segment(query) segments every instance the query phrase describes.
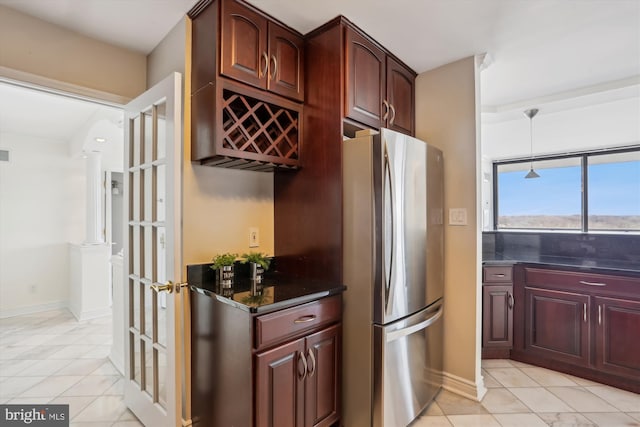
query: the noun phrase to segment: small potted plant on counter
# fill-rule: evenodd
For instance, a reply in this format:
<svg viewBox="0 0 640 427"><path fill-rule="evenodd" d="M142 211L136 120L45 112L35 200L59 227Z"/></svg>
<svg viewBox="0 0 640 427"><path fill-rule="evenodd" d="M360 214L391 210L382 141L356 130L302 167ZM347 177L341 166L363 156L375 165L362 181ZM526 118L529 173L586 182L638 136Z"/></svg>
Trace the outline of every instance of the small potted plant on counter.
<svg viewBox="0 0 640 427"><path fill-rule="evenodd" d="M250 277L251 280L261 281L263 273L269 268L271 260L267 255L260 252L250 252L250 253L242 255L242 263L246 263L249 262L250 268L249 267Z"/></svg>
<svg viewBox="0 0 640 427"><path fill-rule="evenodd" d="M234 264L239 254L233 253L224 253L215 256L212 260L213 264L211 268L218 271L218 276L219 284L224 288L229 288L233 287L234 271Z"/></svg>

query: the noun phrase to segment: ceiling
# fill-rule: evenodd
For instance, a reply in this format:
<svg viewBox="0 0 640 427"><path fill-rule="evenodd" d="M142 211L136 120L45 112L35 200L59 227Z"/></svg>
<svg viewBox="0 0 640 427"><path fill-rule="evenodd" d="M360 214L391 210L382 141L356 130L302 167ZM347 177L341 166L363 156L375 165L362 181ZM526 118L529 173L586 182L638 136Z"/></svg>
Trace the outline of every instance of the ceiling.
<svg viewBox="0 0 640 427"><path fill-rule="evenodd" d="M341 13L359 26L419 73L471 55L489 53L490 63L481 75L481 98L483 106L495 109L540 98L596 86L594 92L604 83L640 76L640 0L403 0L248 0L254 5L304 34ZM1 4L107 42L148 54L197 0L0 0Z"/></svg>
<svg viewBox="0 0 640 427"><path fill-rule="evenodd" d="M488 53L480 80L483 123L523 119L522 111L532 106L539 107L544 114L634 97L640 104L640 0L321 0L248 0L254 5L304 34L340 14L345 15L419 73L471 55ZM0 0L0 4L106 42L146 54L154 48L194 4L197 0ZM12 102L0 102L0 129L4 132L20 132L54 141L68 141L91 121L100 121L100 106L75 99L0 84L0 99Z"/></svg>

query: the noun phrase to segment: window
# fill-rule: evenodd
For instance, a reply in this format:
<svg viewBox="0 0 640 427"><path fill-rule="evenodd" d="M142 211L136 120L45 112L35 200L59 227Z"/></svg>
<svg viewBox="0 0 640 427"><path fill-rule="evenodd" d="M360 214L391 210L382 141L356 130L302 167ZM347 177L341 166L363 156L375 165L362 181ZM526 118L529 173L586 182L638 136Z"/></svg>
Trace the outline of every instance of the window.
<svg viewBox="0 0 640 427"><path fill-rule="evenodd" d="M588 156L588 218L589 230L640 230L640 150L620 153Z"/></svg>
<svg viewBox="0 0 640 427"><path fill-rule="evenodd" d="M532 229L590 231L640 231L640 148L613 151L549 157L534 159L533 166L541 178L524 179L530 167L531 159L494 163L494 223L496 229Z"/></svg>

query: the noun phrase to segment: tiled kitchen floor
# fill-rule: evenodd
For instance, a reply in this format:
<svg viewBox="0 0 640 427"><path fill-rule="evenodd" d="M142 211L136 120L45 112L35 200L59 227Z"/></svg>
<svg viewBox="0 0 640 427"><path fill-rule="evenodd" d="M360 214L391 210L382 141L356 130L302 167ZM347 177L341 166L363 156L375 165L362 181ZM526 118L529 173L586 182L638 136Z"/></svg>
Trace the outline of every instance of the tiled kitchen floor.
<svg viewBox="0 0 640 427"><path fill-rule="evenodd" d="M137 427L142 425L122 402L123 379L107 358L111 343L111 318L104 318L78 323L66 309L4 319L0 319L0 403L64 403L70 405L71 427ZM620 390L586 380L509 360L484 360L482 364L484 378L488 391L482 402L478 403L443 390L421 418L410 427L467 426L491 427L582 426L640 426L640 395Z"/></svg>
<svg viewBox="0 0 640 427"><path fill-rule="evenodd" d="M482 360L482 371L488 392L480 403L469 400L444 390L440 393L421 418L414 422L410 427L438 427L443 426L466 427L470 426L487 427L541 427L598 426L603 427L640 426L640 395L564 374L510 360Z"/></svg>
<svg viewBox="0 0 640 427"><path fill-rule="evenodd" d="M107 357L112 342L111 317L79 322L65 309L34 314L0 319L0 403L22 403L33 404L56 403L70 405L71 427L137 427L142 425L123 403L123 379Z"/></svg>

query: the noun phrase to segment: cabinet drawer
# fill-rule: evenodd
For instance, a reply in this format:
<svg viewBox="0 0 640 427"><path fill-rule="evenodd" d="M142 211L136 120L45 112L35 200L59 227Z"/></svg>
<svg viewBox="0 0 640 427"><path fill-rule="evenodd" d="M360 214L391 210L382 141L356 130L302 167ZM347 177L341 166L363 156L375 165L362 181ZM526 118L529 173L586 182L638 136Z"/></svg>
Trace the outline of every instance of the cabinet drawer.
<svg viewBox="0 0 640 427"><path fill-rule="evenodd" d="M640 278L570 271L551 270L525 267L525 282L527 286L532 286L544 288L581 292L583 293L615 296L637 298L640 287Z"/></svg>
<svg viewBox="0 0 640 427"><path fill-rule="evenodd" d="M508 282L512 282L512 266L483 266L483 282L491 283Z"/></svg>
<svg viewBox="0 0 640 427"><path fill-rule="evenodd" d="M255 338L256 340L255 346L257 350L277 343L303 335L309 331L315 329L320 326L326 325L340 320L342 311L341 304L341 296L334 296L299 306L260 316L256 318Z"/></svg>

